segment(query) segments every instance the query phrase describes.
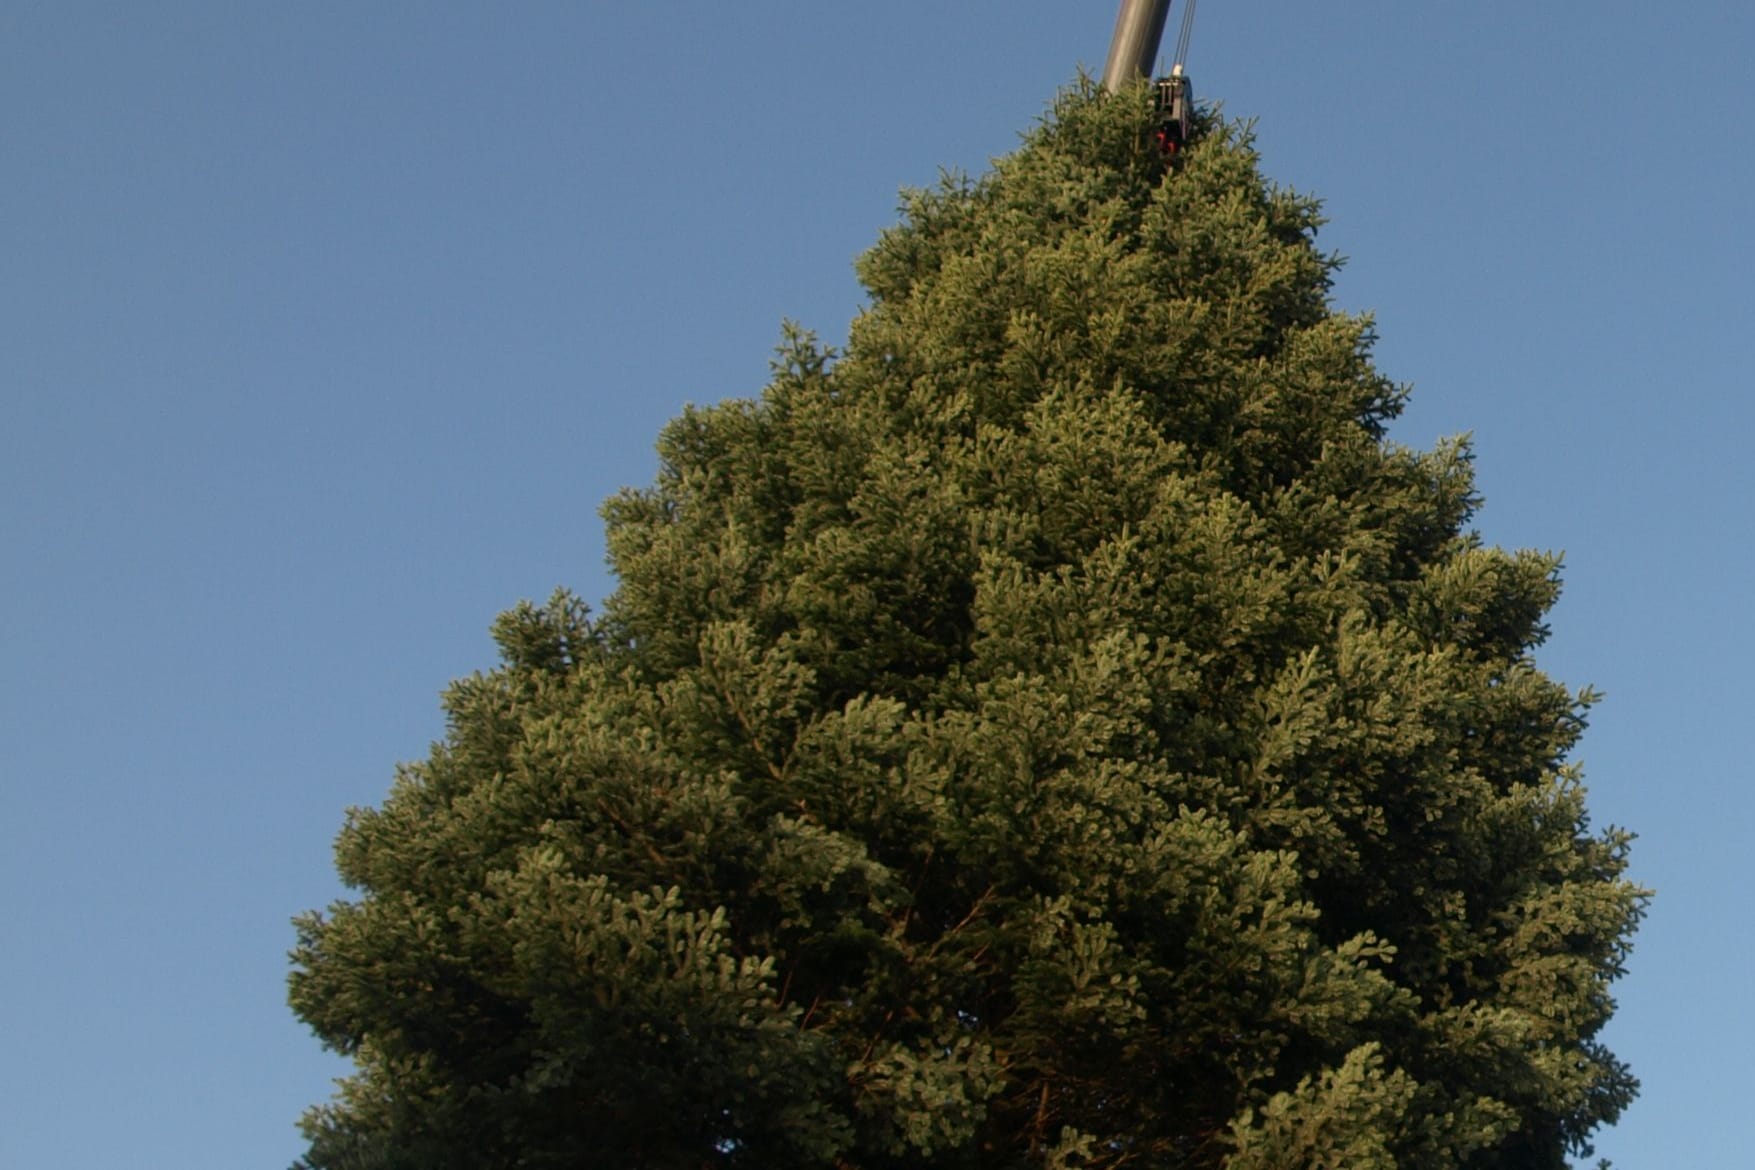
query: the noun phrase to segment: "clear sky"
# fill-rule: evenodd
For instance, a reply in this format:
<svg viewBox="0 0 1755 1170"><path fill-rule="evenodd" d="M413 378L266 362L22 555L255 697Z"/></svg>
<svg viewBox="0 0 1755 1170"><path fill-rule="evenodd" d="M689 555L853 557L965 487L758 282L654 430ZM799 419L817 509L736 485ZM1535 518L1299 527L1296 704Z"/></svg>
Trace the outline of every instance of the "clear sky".
<svg viewBox="0 0 1755 1170"><path fill-rule="evenodd" d="M838 341L861 300L849 263L894 217L896 189L1003 154L1081 64L1100 69L1115 14L1114 0L959 0L515 3L4 0L0 17L0 860L9 913L0 962L0 1166L68 1169L285 1167L301 1150L292 1122L341 1072L283 1006L290 915L339 896L328 852L346 806L379 801L396 767L444 733L437 695L448 680L494 663L487 627L499 610L566 584L593 600L609 591L597 505L618 487L650 480L656 430L685 403L756 394L786 316ZM1645 1080L1643 1098L1599 1147L1622 1167L1744 1164L1755 998L1750 997L1751 627L1751 394L1755 8L1725 2L1211 2L1201 7L1189 67L1200 95L1256 120L1267 172L1328 202L1324 244L1350 257L1335 300L1378 315L1381 368L1415 387L1400 441L1473 431L1490 541L1566 550L1568 587L1540 662L1557 677L1608 692L1582 748L1596 819L1639 831L1634 876L1658 888L1608 1040Z"/></svg>

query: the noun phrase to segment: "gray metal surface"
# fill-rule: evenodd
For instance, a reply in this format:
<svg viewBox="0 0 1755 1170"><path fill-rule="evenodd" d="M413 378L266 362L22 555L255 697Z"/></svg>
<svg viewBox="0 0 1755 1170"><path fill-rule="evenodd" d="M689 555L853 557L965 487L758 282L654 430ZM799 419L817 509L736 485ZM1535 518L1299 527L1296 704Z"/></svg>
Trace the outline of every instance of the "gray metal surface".
<svg viewBox="0 0 1755 1170"><path fill-rule="evenodd" d="M1103 87L1109 92L1115 92L1137 77L1152 75L1170 5L1170 0L1122 0L1103 76Z"/></svg>

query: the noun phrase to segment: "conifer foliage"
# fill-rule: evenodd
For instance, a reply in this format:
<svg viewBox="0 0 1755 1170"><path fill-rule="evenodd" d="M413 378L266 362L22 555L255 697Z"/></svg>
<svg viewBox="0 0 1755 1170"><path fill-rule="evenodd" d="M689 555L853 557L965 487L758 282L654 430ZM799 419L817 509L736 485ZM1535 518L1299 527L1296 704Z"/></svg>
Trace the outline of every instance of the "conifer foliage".
<svg viewBox="0 0 1755 1170"><path fill-rule="evenodd" d="M503 665L450 688L448 738L341 831L337 865L358 897L301 919L290 994L298 1014L358 1069L305 1123L312 1169L901 1167L1560 1168L1630 1101L1635 1082L1597 1039L1646 894L1624 878L1626 835L1590 829L1571 751L1589 702L1532 665L1558 585L1552 556L1487 548L1468 528L1476 501L1465 444L1410 451L1384 438L1402 394L1372 367L1370 322L1331 310L1315 203L1264 182L1246 130L1215 122L1171 170L1150 144L1144 88L1112 99L1076 90L989 176L907 195L902 218L858 264L870 301L838 354L791 330L760 399L688 410L662 433L659 481L605 505L617 589L598 618L567 593L498 619Z"/></svg>

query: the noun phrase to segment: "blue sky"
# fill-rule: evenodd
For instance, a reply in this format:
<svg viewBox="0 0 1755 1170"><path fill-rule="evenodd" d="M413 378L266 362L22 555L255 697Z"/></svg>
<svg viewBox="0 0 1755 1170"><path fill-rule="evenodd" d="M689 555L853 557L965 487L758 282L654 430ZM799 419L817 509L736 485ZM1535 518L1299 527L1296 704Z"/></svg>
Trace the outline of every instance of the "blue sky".
<svg viewBox="0 0 1755 1170"><path fill-rule="evenodd" d="M1115 14L1113 0L670 3L6 2L0 12L0 876L11 896L8 942L0 952L0 1165L57 1168L286 1166L302 1149L292 1122L342 1072L283 1007L290 915L338 896L328 850L346 805L373 803L444 728L436 696L450 679L493 664L487 626L498 611L564 584L595 600L609 590L597 505L618 487L650 480L656 430L685 403L756 394L786 316L839 340L861 300L849 263L893 219L897 189L1005 152L1080 64L1100 68ZM1749 877L1751 588L1750 349L1755 13L1741 4L1262 2L1202 6L1189 63L1199 94L1255 119L1268 173L1327 200L1326 246L1350 257L1334 299L1377 315L1384 372L1415 385L1400 441L1473 431L1490 541L1566 550L1568 586L1541 662L1555 676L1608 692L1581 749L1597 821L1636 829L1635 877L1658 888L1609 1039L1646 1082L1642 1100L1599 1145L1623 1167L1739 1162L1751 1042Z"/></svg>

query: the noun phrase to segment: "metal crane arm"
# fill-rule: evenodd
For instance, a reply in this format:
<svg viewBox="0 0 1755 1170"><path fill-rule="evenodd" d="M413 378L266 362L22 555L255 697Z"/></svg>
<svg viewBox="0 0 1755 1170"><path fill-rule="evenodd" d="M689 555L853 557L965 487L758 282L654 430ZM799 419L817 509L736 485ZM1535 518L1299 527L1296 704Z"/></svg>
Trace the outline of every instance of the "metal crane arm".
<svg viewBox="0 0 1755 1170"><path fill-rule="evenodd" d="M1103 76L1103 88L1113 94L1138 77L1151 77L1172 0L1122 0Z"/></svg>

